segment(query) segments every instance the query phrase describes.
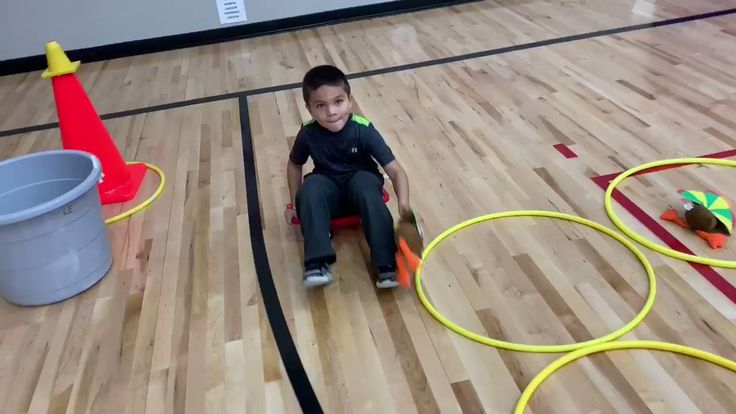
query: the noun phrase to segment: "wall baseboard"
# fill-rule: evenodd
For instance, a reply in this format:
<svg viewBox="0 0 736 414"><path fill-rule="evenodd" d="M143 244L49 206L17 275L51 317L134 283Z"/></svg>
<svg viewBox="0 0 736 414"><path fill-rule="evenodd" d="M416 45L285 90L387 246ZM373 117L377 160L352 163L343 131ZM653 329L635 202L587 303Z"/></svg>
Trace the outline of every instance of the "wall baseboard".
<svg viewBox="0 0 736 414"><path fill-rule="evenodd" d="M92 62L211 44L267 35L281 32L340 23L377 17L411 12L480 1L481 0L399 0L317 13L281 19L227 27L168 36L124 42L81 49L67 50L67 54L73 61ZM22 73L46 69L47 64L45 54L0 61L0 76ZM41 49L45 45L38 45Z"/></svg>

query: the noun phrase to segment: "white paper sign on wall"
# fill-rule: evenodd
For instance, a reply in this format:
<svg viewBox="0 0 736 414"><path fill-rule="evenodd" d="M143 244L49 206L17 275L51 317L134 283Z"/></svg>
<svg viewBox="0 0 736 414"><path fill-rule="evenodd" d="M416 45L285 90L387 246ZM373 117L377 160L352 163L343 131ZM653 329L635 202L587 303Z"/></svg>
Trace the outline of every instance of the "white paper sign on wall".
<svg viewBox="0 0 736 414"><path fill-rule="evenodd" d="M244 4L244 0L216 0L220 20L221 24L227 24L247 21L246 20L246 13Z"/></svg>

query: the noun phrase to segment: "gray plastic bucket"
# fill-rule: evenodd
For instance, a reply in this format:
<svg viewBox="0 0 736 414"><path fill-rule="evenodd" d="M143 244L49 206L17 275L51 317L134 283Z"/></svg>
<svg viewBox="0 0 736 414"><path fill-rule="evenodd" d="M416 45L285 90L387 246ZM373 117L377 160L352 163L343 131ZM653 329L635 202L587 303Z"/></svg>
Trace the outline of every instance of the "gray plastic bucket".
<svg viewBox="0 0 736 414"><path fill-rule="evenodd" d="M96 156L80 151L58 150L31 154L0 162L0 295L9 302L19 305L33 306L59 302L84 291L99 281L111 267L112 257L97 186L101 173L101 166Z"/></svg>

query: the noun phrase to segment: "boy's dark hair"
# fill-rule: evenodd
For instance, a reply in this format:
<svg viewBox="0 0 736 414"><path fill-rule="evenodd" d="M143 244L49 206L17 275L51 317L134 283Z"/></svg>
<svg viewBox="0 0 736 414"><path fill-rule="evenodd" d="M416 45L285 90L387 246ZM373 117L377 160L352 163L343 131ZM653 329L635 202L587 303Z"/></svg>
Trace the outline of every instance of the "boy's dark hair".
<svg viewBox="0 0 736 414"><path fill-rule="evenodd" d="M321 65L311 69L304 75L302 89L304 101L308 105L311 92L324 85L337 86L342 87L349 96L351 92L350 86L344 73L339 69L331 65Z"/></svg>

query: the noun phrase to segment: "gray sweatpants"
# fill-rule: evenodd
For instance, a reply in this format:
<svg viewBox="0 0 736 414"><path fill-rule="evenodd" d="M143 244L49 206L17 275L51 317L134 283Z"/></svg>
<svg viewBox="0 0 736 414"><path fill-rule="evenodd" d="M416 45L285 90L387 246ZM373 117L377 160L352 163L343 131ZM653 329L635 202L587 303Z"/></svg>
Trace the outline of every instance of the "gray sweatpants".
<svg viewBox="0 0 736 414"><path fill-rule="evenodd" d="M330 221L335 218L356 214L360 215L365 235L371 254L371 263L376 269L395 268L395 254L396 250L392 215L383 200L382 193L383 180L375 174L365 171L360 171L346 176L330 176L313 173L307 174L296 198L296 207L304 240L304 262L306 269L325 264L332 264L337 260L330 238Z"/></svg>

